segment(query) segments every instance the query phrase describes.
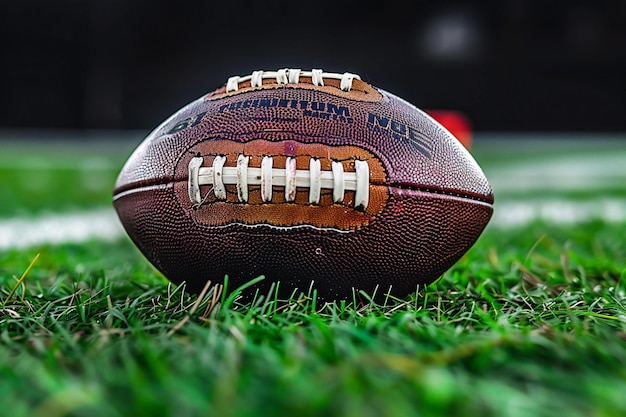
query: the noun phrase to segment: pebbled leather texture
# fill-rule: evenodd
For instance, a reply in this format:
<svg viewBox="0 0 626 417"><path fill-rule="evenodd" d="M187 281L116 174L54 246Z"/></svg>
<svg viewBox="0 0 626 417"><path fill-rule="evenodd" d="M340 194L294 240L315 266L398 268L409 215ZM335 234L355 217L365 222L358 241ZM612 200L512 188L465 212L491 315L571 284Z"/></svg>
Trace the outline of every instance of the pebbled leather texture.
<svg viewBox="0 0 626 417"><path fill-rule="evenodd" d="M438 278L472 246L492 216L493 193L481 169L461 144L424 112L389 93L360 81L353 92L340 91L332 82L316 87L303 80L301 84L245 86L228 94L223 87L187 105L154 130L135 151L123 168L114 187L114 205L125 228L139 249L165 276L177 284L185 280L190 290L199 291L208 279L217 284L228 274L230 290L260 275L265 275L261 290L278 280L284 296L296 289L307 292L312 282L322 300L352 298L353 289L403 296ZM235 188L228 186L226 201L216 201L209 186L202 187L203 204L192 204L187 193L187 163L193 156L203 156L209 164L216 155L251 155L251 164L259 164L262 157L269 154L280 165L286 157L295 157L301 170L309 157L319 158L323 169L330 169L330 161L341 161L348 172L354 159L367 161L370 168L370 193L372 205L363 211L356 210L348 192L342 203L334 203L325 189L318 205L307 204L306 191L298 189L298 199L286 203L278 186L271 201L262 203L250 187L251 202L237 202ZM235 166L235 158L226 156L226 165Z"/></svg>

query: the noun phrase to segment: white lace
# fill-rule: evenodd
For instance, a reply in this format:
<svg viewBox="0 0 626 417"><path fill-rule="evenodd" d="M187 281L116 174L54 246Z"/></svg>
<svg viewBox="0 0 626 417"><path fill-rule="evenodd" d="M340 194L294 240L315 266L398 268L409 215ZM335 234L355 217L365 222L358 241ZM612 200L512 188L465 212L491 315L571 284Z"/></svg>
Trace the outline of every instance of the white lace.
<svg viewBox="0 0 626 417"><path fill-rule="evenodd" d="M321 69L313 69L310 71L303 71L299 69L281 69L276 71L254 71L251 75L243 76L234 76L229 78L226 84L226 92L233 92L238 91L240 82L250 81L252 87L262 87L264 79L275 79L276 83L281 84L296 84L300 82L300 77L310 77L312 85L320 86L324 86L324 79L340 79L340 89L344 91L351 91L354 78L360 80L360 76L352 73L346 72L342 74L338 73L323 72Z"/></svg>
<svg viewBox="0 0 626 417"><path fill-rule="evenodd" d="M213 185L212 190L216 199L223 200L227 198L225 185L236 185L238 202L247 203L249 198L249 185L261 185L261 198L263 202L272 202L274 186L284 187L284 197L287 202L294 202L296 195L296 188L307 188L309 193L309 203L314 205L319 204L321 196L321 189L333 189L333 203L343 203L345 191L355 191L354 200L354 207L361 210L366 210L369 200L369 167L366 161L354 160L355 172L344 172L342 162L332 161L332 171L321 170L320 159L310 158L308 170L297 170L295 158L291 157L286 157L285 168L273 168L273 158L268 156L263 157L260 168L252 168L248 167L250 156L239 155L236 167L225 167L226 157L222 156L216 156L211 167L203 167L204 157L193 157L188 164L189 172L188 191L190 200L194 204L201 204L206 197L202 196L200 186L205 185Z"/></svg>

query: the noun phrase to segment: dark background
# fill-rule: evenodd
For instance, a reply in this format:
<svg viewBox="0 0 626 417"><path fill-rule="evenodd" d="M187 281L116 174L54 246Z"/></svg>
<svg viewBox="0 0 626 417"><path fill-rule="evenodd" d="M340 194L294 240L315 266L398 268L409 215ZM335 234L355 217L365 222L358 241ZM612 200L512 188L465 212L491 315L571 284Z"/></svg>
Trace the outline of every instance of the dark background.
<svg viewBox="0 0 626 417"><path fill-rule="evenodd" d="M224 83L229 76L250 74L255 69L318 68L334 72L353 71L368 81L426 109L456 109L467 113L477 131L561 131L626 132L626 1L542 1L496 0L477 3L445 1L311 1L287 2L275 1L45 0L2 1L0 8L0 98L0 128L127 129L151 129L181 106Z"/></svg>

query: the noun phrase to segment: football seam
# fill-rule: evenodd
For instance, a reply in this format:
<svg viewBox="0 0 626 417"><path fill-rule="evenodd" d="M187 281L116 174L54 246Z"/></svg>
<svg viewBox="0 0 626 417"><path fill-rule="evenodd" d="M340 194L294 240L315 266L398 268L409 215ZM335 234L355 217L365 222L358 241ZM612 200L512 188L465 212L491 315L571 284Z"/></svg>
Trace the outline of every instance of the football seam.
<svg viewBox="0 0 626 417"><path fill-rule="evenodd" d="M485 196L475 193L467 192L463 192L441 189L432 188L421 186L409 186L402 184L384 184L370 183L371 186L384 186L390 189L394 189L421 192L430 194L441 195L479 202L492 206L494 202L493 195ZM138 187L125 187L113 193L113 200L117 200L127 195L146 190L154 189L173 188L176 183L186 182L186 180L181 180L175 181L149 183L144 182Z"/></svg>
<svg viewBox="0 0 626 417"><path fill-rule="evenodd" d="M494 201L493 195L486 196L478 193L474 193L470 191L447 190L447 189L423 186L414 186L403 184L396 184L392 183L386 185L390 188L428 193L433 194L450 196L479 202L493 205Z"/></svg>

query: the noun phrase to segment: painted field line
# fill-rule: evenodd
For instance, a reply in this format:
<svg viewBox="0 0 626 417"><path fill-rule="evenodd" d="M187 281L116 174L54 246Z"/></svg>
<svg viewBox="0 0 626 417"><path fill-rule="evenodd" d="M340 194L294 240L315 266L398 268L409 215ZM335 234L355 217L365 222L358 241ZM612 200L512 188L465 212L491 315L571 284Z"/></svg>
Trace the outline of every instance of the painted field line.
<svg viewBox="0 0 626 417"><path fill-rule="evenodd" d="M546 191L554 190L565 191L584 191L601 190L611 187L617 189L626 187L626 152L618 154L606 155L601 158L570 157L556 158L548 162L534 162L526 161L522 163L505 166L491 166L485 168L485 172L497 196L499 192L512 193Z"/></svg>
<svg viewBox="0 0 626 417"><path fill-rule="evenodd" d="M626 222L626 198L611 198L607 197L587 200L572 200L556 198L551 198L539 200L514 200L496 201L491 226L499 228L524 227L536 221L542 221L548 224L563 225L571 225L583 223L595 220L600 220L610 223L621 223Z"/></svg>
<svg viewBox="0 0 626 417"><path fill-rule="evenodd" d="M45 215L38 217L23 217L0 219L0 250L20 249L52 244L79 243L91 240L114 241L125 234L122 226L113 210L104 208L87 211Z"/></svg>
<svg viewBox="0 0 626 417"><path fill-rule="evenodd" d="M54 244L79 243L91 240L114 241L123 237L125 233L113 209L103 208L88 211L46 215L32 218L19 218L0 219L0 250L21 249ZM528 201L522 200L518 201L510 200L497 202L489 227L502 229L526 226L534 221L543 221L548 224L572 225L599 219L611 223L626 223L626 199L614 198L605 198L580 201L554 198L545 200Z"/></svg>

